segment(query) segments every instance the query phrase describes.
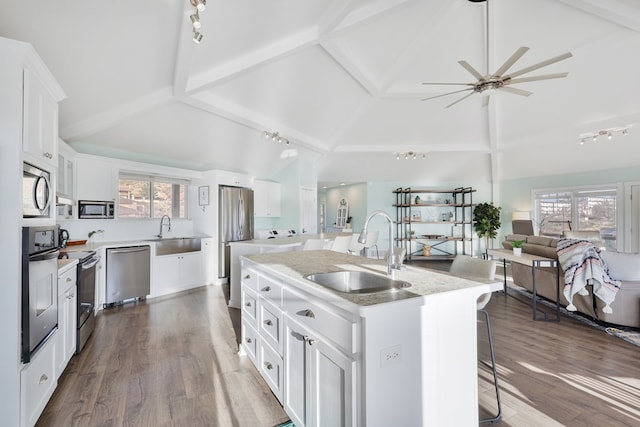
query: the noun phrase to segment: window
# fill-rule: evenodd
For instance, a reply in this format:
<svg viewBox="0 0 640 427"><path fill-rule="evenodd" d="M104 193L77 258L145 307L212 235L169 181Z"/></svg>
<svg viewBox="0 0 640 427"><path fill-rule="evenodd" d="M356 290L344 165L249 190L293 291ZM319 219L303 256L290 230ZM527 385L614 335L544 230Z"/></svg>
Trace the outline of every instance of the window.
<svg viewBox="0 0 640 427"><path fill-rule="evenodd" d="M188 190L190 182L185 180L156 176L150 176L121 172L119 178L119 197L118 218L161 218L164 214L173 218L188 218Z"/></svg>
<svg viewBox="0 0 640 427"><path fill-rule="evenodd" d="M564 230L598 230L608 247L615 247L617 235L617 189L613 187L569 189L558 191L534 190L535 208L535 217L540 227L540 235L561 237Z"/></svg>

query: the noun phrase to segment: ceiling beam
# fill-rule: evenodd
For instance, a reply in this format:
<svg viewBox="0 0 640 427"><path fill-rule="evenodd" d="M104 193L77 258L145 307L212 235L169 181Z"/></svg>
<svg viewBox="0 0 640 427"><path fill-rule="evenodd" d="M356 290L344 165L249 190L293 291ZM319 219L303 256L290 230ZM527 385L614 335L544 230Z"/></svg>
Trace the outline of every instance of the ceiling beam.
<svg viewBox="0 0 640 427"><path fill-rule="evenodd" d="M636 6L632 6L627 2L619 0L555 0L572 8L578 9L609 21L613 23L635 31L640 32L640 7Z"/></svg>
<svg viewBox="0 0 640 427"><path fill-rule="evenodd" d="M173 99L173 91L171 87L164 87L152 93L129 102L120 106L89 117L73 124L60 129L60 136L64 141L69 142L76 141L121 123L136 115L143 113Z"/></svg>
<svg viewBox="0 0 640 427"><path fill-rule="evenodd" d="M202 92L183 99L180 101L186 104L199 109L216 115L239 124L255 130L259 135L265 130L276 130L292 142L300 146L316 152L326 152L329 147L323 142L309 135L299 132L280 123L276 123L266 117L238 105L222 99L215 96L209 92Z"/></svg>

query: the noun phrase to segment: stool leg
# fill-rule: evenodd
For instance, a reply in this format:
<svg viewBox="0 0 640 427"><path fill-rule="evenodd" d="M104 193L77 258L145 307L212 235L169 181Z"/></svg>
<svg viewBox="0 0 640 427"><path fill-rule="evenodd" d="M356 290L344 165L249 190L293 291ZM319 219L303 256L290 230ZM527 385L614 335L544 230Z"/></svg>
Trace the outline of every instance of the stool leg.
<svg viewBox="0 0 640 427"><path fill-rule="evenodd" d="M497 406L497 413L495 416L485 419L481 419L479 423L491 423L495 422L500 421L502 416L501 409L501 402L500 398L495 357L492 335L491 327L488 312L485 310L478 310L484 314L488 335L490 351L491 361L491 366L493 373L496 396Z"/></svg>

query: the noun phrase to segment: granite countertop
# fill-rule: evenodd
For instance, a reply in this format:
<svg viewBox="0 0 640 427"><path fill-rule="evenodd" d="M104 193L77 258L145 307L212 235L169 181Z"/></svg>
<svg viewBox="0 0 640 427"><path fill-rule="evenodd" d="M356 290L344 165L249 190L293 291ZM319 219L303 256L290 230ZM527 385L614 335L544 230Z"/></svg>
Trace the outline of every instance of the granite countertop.
<svg viewBox="0 0 640 427"><path fill-rule="evenodd" d="M481 282L454 276L444 272L411 266L403 266L402 270L394 272L394 279L409 282L412 286L405 289L364 294L353 294L336 291L304 279L305 275L316 273L348 270L357 271L366 271L386 275L387 267L386 262L364 257L346 254L325 250L309 251L270 253L244 256L246 259L260 265L289 282L294 281L298 287L308 290L314 293L322 292L326 295L332 295L361 307L365 307L398 301L424 297L445 292L452 292L477 287L482 287L478 295L490 292L490 282Z"/></svg>
<svg viewBox="0 0 640 427"><path fill-rule="evenodd" d="M277 238L263 239L258 239L230 242L230 244L237 245L275 246L295 246L304 244L309 239L320 239L333 240L337 236L351 235L351 233L322 233L318 234L301 234L290 236Z"/></svg>
<svg viewBox="0 0 640 427"><path fill-rule="evenodd" d="M79 263L78 259L58 259L58 275L63 274L73 268Z"/></svg>
<svg viewBox="0 0 640 427"><path fill-rule="evenodd" d="M135 240L107 241L102 241L88 242L83 245L68 245L61 251L66 252L91 251L95 251L101 248L110 247L137 246L154 244L160 240L156 237L152 237L148 238L142 238ZM194 238L203 239L210 238L210 236L168 236L163 239L167 240L183 238Z"/></svg>

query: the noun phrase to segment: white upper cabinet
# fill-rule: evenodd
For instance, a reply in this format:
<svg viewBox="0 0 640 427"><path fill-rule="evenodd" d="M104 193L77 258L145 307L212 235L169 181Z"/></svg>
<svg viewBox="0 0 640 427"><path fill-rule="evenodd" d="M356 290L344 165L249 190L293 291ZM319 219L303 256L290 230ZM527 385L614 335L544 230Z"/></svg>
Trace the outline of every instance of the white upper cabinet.
<svg viewBox="0 0 640 427"><path fill-rule="evenodd" d="M251 176L232 172L224 171L216 171L216 180L218 185L223 185L243 187L251 187L251 183L252 179Z"/></svg>
<svg viewBox="0 0 640 427"><path fill-rule="evenodd" d="M53 167L57 167L58 111L58 105L56 100L36 74L26 67L23 76L24 80L23 109L23 151L33 156L36 160L40 160Z"/></svg>
<svg viewBox="0 0 640 427"><path fill-rule="evenodd" d="M281 213L281 183L258 180L254 180L254 212L256 217L280 217Z"/></svg>
<svg viewBox="0 0 640 427"><path fill-rule="evenodd" d="M96 158L84 157L79 157L76 164L77 170L77 200L115 200L117 191L117 169L113 164Z"/></svg>
<svg viewBox="0 0 640 427"><path fill-rule="evenodd" d="M72 198L75 196L75 156L73 150L68 147L62 140L58 140L58 179L56 189L58 194L62 194Z"/></svg>

